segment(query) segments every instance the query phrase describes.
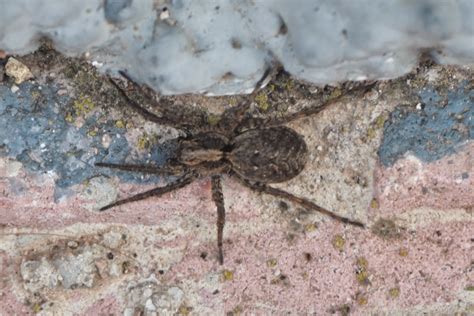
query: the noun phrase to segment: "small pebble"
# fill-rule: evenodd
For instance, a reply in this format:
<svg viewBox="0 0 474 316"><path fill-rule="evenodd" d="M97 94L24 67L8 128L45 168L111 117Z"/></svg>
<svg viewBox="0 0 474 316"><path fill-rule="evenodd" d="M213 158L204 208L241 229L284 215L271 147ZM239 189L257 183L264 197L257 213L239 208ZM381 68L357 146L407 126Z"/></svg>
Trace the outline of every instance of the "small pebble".
<svg viewBox="0 0 474 316"><path fill-rule="evenodd" d="M11 90L12 93L16 93L19 89L19 87L15 85L12 85Z"/></svg>
<svg viewBox="0 0 474 316"><path fill-rule="evenodd" d="M57 91L57 95L62 96L62 95L66 95L68 91L66 90L68 89L60 89Z"/></svg>
<svg viewBox="0 0 474 316"><path fill-rule="evenodd" d="M101 63L97 61L92 61L92 65L97 68L99 68L103 66L103 63Z"/></svg>
<svg viewBox="0 0 474 316"><path fill-rule="evenodd" d="M17 84L21 84L21 83L30 79L34 78L34 77L29 68L25 65L16 59L12 57L10 57L7 62L5 66L5 71L6 75L15 79L15 83Z"/></svg>
<svg viewBox="0 0 474 316"><path fill-rule="evenodd" d="M165 9L160 13L160 18L161 20L165 20L169 18L170 16L169 10Z"/></svg>

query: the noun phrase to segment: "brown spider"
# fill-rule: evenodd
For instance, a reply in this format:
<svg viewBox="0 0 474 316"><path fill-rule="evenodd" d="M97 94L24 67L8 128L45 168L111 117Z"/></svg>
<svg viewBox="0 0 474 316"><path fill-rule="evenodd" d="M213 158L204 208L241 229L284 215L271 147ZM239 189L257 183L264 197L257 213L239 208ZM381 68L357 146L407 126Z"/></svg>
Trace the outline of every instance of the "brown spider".
<svg viewBox="0 0 474 316"><path fill-rule="evenodd" d="M162 111L162 117L150 112L128 96L126 92L112 79L109 80L118 90L123 98L132 108L146 119L161 124L176 127L186 131L186 136L178 139L177 159L162 166L96 163L97 166L153 174L172 175L179 176L176 180L166 185L120 200L101 208L101 211L123 204L165 194L188 185L199 178L210 176L212 180L212 196L217 208L217 241L219 262L223 265L223 230L225 222L225 210L221 182L221 174L227 174L238 178L242 184L254 190L289 200L306 208L317 211L344 223L364 227L363 223L340 216L304 198L296 196L286 191L268 186L269 183L277 183L290 180L303 171L307 160L308 150L303 137L291 129L282 125L293 120L320 112L324 108L340 100L341 97L332 100L317 108L309 108L282 118L259 119L245 116L255 92L244 103L225 111L217 125L193 126L185 123L183 117L178 118L169 109L157 103L148 90L135 83L125 72L119 72L123 76ZM257 86L256 91L269 74L268 70ZM355 90L356 94L367 91L367 86Z"/></svg>

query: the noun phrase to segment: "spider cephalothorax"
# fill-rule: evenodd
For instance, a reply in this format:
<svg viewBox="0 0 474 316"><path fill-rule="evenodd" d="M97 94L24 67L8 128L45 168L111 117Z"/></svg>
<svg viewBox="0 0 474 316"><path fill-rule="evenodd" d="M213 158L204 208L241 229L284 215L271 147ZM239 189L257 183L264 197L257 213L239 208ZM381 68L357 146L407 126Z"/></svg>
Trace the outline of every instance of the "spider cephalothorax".
<svg viewBox="0 0 474 316"><path fill-rule="evenodd" d="M246 115L250 101L225 111L219 124L191 127L167 114L167 110L162 108L164 116L158 116L141 106L127 95L123 89L114 81L110 80L130 106L147 119L157 123L187 129L186 136L178 139L178 146L175 159L163 166L96 163L100 166L139 172L172 175L178 176L177 180L163 187L156 188L116 202L101 208L102 211L112 207L154 196L159 196L185 186L202 177L210 176L212 180L212 196L218 210L217 231L219 262L223 264L223 231L225 220L225 209L220 176L225 173L238 178L246 186L254 190L290 200L305 207L322 213L342 222L362 227L362 223L338 215L321 207L306 199L267 185L290 180L302 172L307 161L308 151L304 138L283 124L301 117L317 113L333 102L328 102L321 107L304 110L280 119L258 120ZM147 92L131 80L124 72L120 73L142 93Z"/></svg>

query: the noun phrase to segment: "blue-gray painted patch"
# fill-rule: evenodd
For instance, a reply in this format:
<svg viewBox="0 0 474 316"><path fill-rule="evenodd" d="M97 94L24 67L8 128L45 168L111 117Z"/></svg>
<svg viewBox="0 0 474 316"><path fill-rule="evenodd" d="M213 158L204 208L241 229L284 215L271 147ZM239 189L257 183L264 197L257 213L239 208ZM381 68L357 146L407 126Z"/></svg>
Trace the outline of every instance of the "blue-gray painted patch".
<svg viewBox="0 0 474 316"><path fill-rule="evenodd" d="M114 121L110 120L100 126L98 134L93 137L87 135L90 130L97 126L98 112L89 117L79 129L65 120L69 100L67 96L58 96L56 87L42 85L41 89L30 83L22 83L18 92L12 93L9 87L0 84L0 155L13 158L21 162L27 170L38 172L54 172L57 176L55 197L58 198L67 192L67 188L97 175L118 176L124 181L130 181L144 183L154 183L160 181L158 176L145 175L95 167L95 162L123 163L132 150L127 142L124 129L117 128ZM159 165L164 163L172 151L172 146L156 146L152 150L151 160ZM112 141L108 148L104 148L101 140L104 133L110 134ZM134 163L143 163L143 157L139 157Z"/></svg>
<svg viewBox="0 0 474 316"><path fill-rule="evenodd" d="M419 92L423 106L422 110L406 110L402 106L392 112L384 127L384 138L378 152L381 162L386 166L391 165L406 153L410 152L419 158L427 162L434 161L454 152L464 142L474 137L474 123L473 119L474 109L474 91L466 88L467 85L463 85L449 92L447 96L447 102L432 88L427 88Z"/></svg>

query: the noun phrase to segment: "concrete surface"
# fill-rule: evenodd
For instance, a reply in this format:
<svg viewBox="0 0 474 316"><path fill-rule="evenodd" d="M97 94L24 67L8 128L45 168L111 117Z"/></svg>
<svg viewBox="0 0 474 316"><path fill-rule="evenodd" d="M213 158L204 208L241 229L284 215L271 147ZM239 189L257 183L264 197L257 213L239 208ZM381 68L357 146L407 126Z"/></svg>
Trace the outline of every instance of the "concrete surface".
<svg viewBox="0 0 474 316"><path fill-rule="evenodd" d="M361 98L337 104L316 115L288 124L303 135L310 151L310 160L303 173L290 181L276 186L305 197L340 214L367 223L368 229L350 227L282 200L252 192L233 179L224 176L223 188L227 213L224 248L225 264L221 266L217 263L216 230L216 210L211 198L209 179L202 179L187 187L159 198L152 198L99 213L98 208L114 200L164 183L171 179L114 172L93 167L96 161L122 162L153 161L160 164L173 154L173 144L166 141L177 136L179 131L148 123L121 104L114 89L85 62L65 58L44 47L36 53L18 59L32 71L36 79L16 85L8 76L0 86L0 314L84 315L225 314L293 314L416 315L421 313L470 315L474 313L473 132L473 69L437 66L425 63L404 78L380 82ZM257 96L251 112L262 116L283 115L305 107L319 105L321 98L345 94L345 87L321 89L281 75ZM188 106L215 119L224 108L237 104L242 97L212 98L192 96L159 98L171 107Z"/></svg>

